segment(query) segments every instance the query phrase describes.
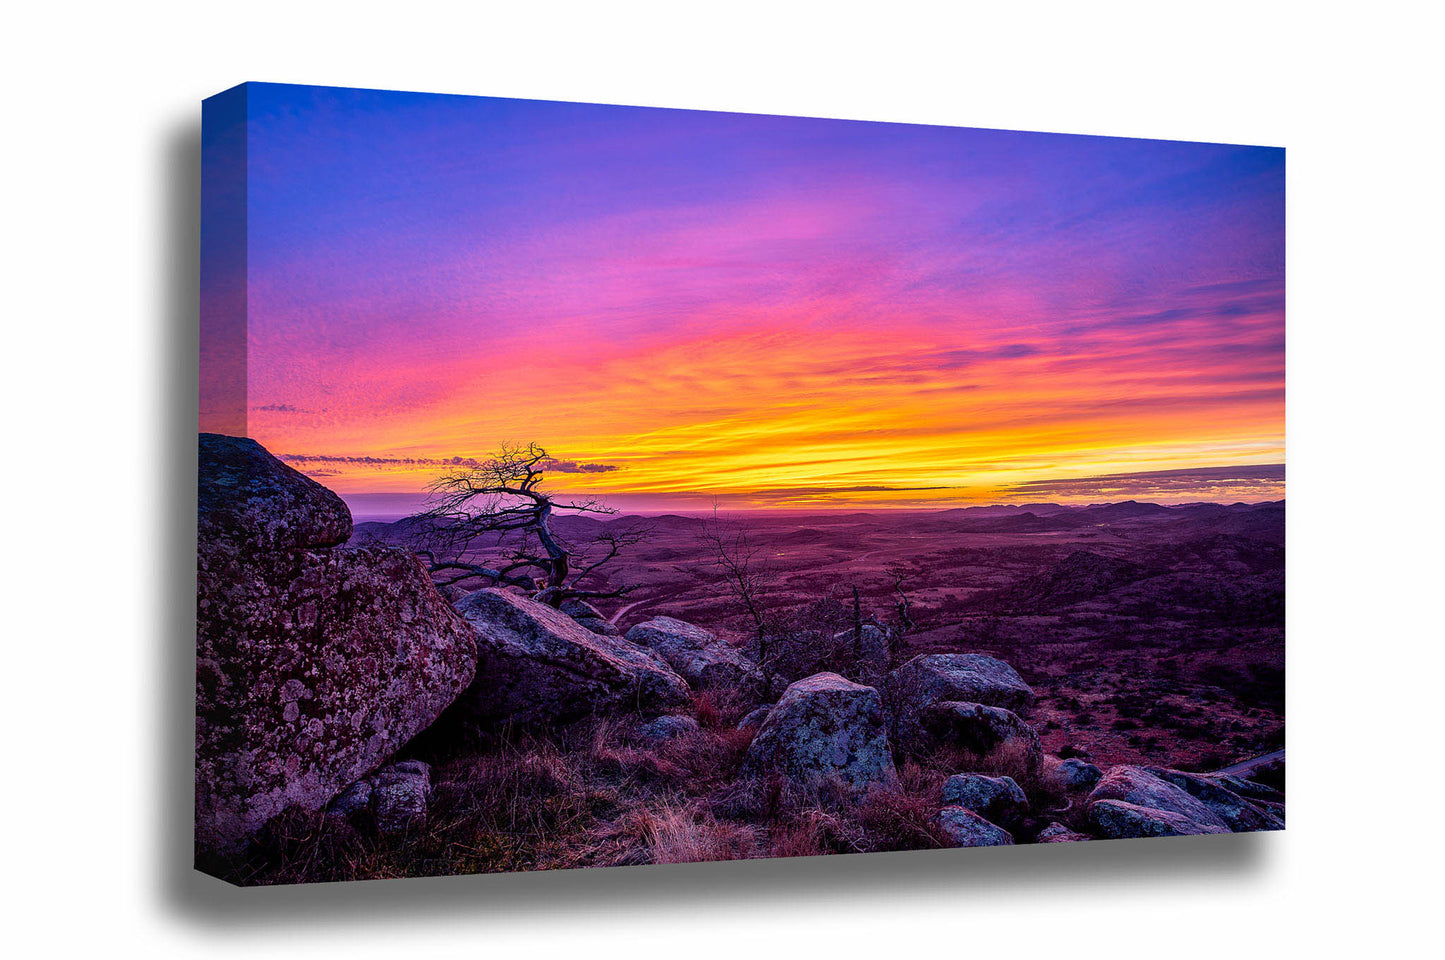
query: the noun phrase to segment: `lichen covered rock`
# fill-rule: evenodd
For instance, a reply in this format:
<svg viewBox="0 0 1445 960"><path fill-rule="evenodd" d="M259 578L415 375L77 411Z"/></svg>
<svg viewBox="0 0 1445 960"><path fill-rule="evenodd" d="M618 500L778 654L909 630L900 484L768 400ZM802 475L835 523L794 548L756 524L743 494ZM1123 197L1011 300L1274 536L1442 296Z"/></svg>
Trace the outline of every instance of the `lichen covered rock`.
<svg viewBox="0 0 1445 960"><path fill-rule="evenodd" d="M314 812L432 723L472 681L476 658L475 634L446 604L417 560L405 551L386 547L338 548L352 526L345 504L247 439L201 436L197 600L196 777L196 844L198 854L232 855L271 818L291 806Z"/></svg>
<svg viewBox="0 0 1445 960"><path fill-rule="evenodd" d="M746 754L743 773L754 776L771 772L779 773L795 784L816 786L831 778L858 790L872 784L891 785L897 777L888 739L881 697L876 689L854 683L834 673L821 673L790 684L764 721Z"/></svg>
<svg viewBox="0 0 1445 960"><path fill-rule="evenodd" d="M418 760L407 760L387 765L349 786L334 798L326 808L327 816L342 819L357 827L370 827L382 834L394 834L422 828L426 824L432 789L430 765Z"/></svg>
<svg viewBox="0 0 1445 960"><path fill-rule="evenodd" d="M913 658L889 674L885 685L889 706L897 719L897 733L902 747L911 750L923 749L930 745L921 721L922 712L932 704L943 702L962 702L1001 708L1023 717L1031 710L1035 699L1034 692L1010 665L998 659L980 654L924 654Z"/></svg>
<svg viewBox="0 0 1445 960"><path fill-rule="evenodd" d="M466 696L467 705L484 721L550 726L569 723L588 716L626 711L647 714L663 713L689 703L689 686L656 654L625 639L592 633L556 609L496 588L469 593L455 608L475 630L478 649L476 679Z"/></svg>
<svg viewBox="0 0 1445 960"><path fill-rule="evenodd" d="M979 774L960 774L949 777L942 789L942 800L945 805L964 807L995 823L1006 824L1017 824L1029 811L1029 802L1022 788L1010 776L996 777Z"/></svg>
<svg viewBox="0 0 1445 960"><path fill-rule="evenodd" d="M1109 839L1120 839L1229 833L1228 829L1222 825L1212 825L1201 823L1186 816L1170 811L1138 805L1119 800L1103 799L1090 804L1087 814L1090 824L1100 836Z"/></svg>
<svg viewBox="0 0 1445 960"><path fill-rule="evenodd" d="M1236 778L1232 778L1190 773L1164 768L1149 767L1148 772L1178 787L1208 807L1235 833L1285 829L1284 820L1265 802L1252 801L1229 788L1241 782Z"/></svg>
<svg viewBox="0 0 1445 960"><path fill-rule="evenodd" d="M1053 764L1050 774L1059 787L1067 792L1071 792L1090 789L1100 780L1103 774L1101 769L1093 764L1079 758L1068 758Z"/></svg>
<svg viewBox="0 0 1445 960"><path fill-rule="evenodd" d="M674 618L662 616L634 625L626 634L627 640L655 651L695 689L713 688L728 689L761 689L762 675L757 665L736 649L704 629Z"/></svg>
<svg viewBox="0 0 1445 960"><path fill-rule="evenodd" d="M1180 788L1141 767L1121 765L1110 768L1088 796L1086 803L1090 821L1106 836L1111 838L1126 837L1203 834L1231 832L1228 825L1209 807Z"/></svg>
<svg viewBox="0 0 1445 960"><path fill-rule="evenodd" d="M1013 836L1006 830L971 810L961 806L946 806L939 813L939 825L954 847L974 847L1014 845Z"/></svg>
<svg viewBox="0 0 1445 960"><path fill-rule="evenodd" d="M737 729L741 731L760 728L772 709L772 705L765 705L752 710L739 721Z"/></svg>
<svg viewBox="0 0 1445 960"><path fill-rule="evenodd" d="M204 433L199 435L198 542L206 548L224 540L254 552L296 548L330 547L345 543L353 531L350 511L338 495L273 457L253 439Z"/></svg>
<svg viewBox="0 0 1445 960"><path fill-rule="evenodd" d="M389 765L370 776L371 790L371 806L377 831L383 834L394 834L422 828L426 825L431 786L430 766L420 761L412 760Z"/></svg>

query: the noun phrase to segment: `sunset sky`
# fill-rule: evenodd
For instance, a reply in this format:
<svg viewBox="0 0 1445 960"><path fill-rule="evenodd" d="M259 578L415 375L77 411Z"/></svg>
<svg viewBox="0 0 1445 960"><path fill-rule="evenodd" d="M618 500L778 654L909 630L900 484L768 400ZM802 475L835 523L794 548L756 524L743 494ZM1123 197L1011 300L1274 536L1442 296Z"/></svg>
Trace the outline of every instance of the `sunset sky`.
<svg viewBox="0 0 1445 960"><path fill-rule="evenodd" d="M600 494L627 510L689 509L719 498L730 508L936 506L1020 500L1265 500L1284 496L1284 153L1281 149L253 84L247 88L246 430L270 450L344 495L419 492L454 459L483 458L502 441L539 441L561 464L553 489Z"/></svg>

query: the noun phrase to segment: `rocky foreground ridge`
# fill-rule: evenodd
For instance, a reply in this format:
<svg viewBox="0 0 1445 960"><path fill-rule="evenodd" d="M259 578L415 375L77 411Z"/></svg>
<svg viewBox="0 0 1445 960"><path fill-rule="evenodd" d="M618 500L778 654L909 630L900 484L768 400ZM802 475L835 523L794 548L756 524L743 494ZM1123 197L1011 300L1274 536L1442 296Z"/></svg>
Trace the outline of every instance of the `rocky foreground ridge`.
<svg viewBox="0 0 1445 960"><path fill-rule="evenodd" d="M1029 720L1035 693L1010 664L982 654L921 654L889 671L872 662L853 679L825 672L767 691L757 664L705 629L665 616L636 625L623 636L585 602L558 610L504 590L486 589L447 603L415 557L395 547L346 547L352 520L341 498L282 463L250 439L201 435L198 532L196 739L196 850L204 866L238 861L280 817L300 813L380 837L425 831L435 803L464 789L406 750L420 735L447 736L450 730L502 730L540 737L614 717L641 751L658 754L654 767L703 741L698 718L719 722L700 706L723 694L738 702L741 719L724 732L739 756L727 775L767 801L748 810L772 810L783 795L832 796L845 805L895 796L916 769L944 770L916 845L988 846L1283 829L1284 796L1272 788L1235 777L1138 766L1095 767L1084 759L1047 757Z"/></svg>

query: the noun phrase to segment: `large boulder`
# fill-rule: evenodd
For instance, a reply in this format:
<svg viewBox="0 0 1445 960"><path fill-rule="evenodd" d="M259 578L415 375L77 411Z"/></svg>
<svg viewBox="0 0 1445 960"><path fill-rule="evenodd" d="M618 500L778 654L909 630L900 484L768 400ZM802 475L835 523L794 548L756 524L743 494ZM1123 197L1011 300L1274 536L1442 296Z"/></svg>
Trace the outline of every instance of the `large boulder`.
<svg viewBox="0 0 1445 960"><path fill-rule="evenodd" d="M920 713L931 704L948 701L973 703L1002 708L1025 717L1034 704L1034 692L1010 665L998 659L982 654L923 654L913 658L890 673L885 686L890 707L897 719L897 731L902 745L911 750L928 745L920 721Z"/></svg>
<svg viewBox="0 0 1445 960"><path fill-rule="evenodd" d="M736 649L704 629L671 617L659 616L633 626L625 635L629 641L655 651L694 688L745 689L760 690L762 685L762 675L758 666Z"/></svg>
<svg viewBox="0 0 1445 960"><path fill-rule="evenodd" d="M871 784L892 785L897 777L888 739L882 700L876 689L849 681L834 673L821 673L792 683L766 717L745 756L744 774L754 776L771 772L779 773L795 784L814 787L832 778L858 790Z"/></svg>
<svg viewBox="0 0 1445 960"><path fill-rule="evenodd" d="M621 638L593 633L552 607L497 589L486 589L467 595L455 608L475 630L478 650L476 680L465 696L470 709L483 721L549 726L569 723L591 715L625 712L660 714L689 703L690 693L686 682L653 652Z"/></svg>
<svg viewBox="0 0 1445 960"><path fill-rule="evenodd" d="M346 786L371 771L432 722L472 682L476 661L476 635L439 595L426 571L410 553L387 547L341 548L352 527L348 510L338 497L269 455L252 440L202 434L199 441L195 825L197 854L225 856L239 851L266 821L290 806L316 812Z"/></svg>
<svg viewBox="0 0 1445 960"><path fill-rule="evenodd" d="M1110 768L1088 796L1086 802L1089 819L1104 835L1112 838L1123 837L1223 833L1231 832L1229 826L1208 806L1179 787L1141 767L1121 765ZM1100 804L1109 804L1096 812Z"/></svg>
<svg viewBox="0 0 1445 960"><path fill-rule="evenodd" d="M1285 822L1263 803L1254 802L1229 788L1233 779L1189 773L1170 769L1149 767L1148 772L1178 787L1207 806L1234 832L1247 832L1285 829Z"/></svg>
<svg viewBox="0 0 1445 960"><path fill-rule="evenodd" d="M939 815L939 826L954 847L1002 846L1015 844L1011 833L973 811L961 806L944 806Z"/></svg>
<svg viewBox="0 0 1445 960"><path fill-rule="evenodd" d="M1029 724L1008 709L961 701L939 701L924 708L919 715L912 746L948 746L964 750L983 761L1031 775L1037 772L1043 756L1041 743L1037 733Z"/></svg>
<svg viewBox="0 0 1445 960"><path fill-rule="evenodd" d="M995 777L978 774L958 774L948 778L942 789L942 800L945 805L964 807L995 823L1016 824L1029 812L1029 802L1022 788L1010 777Z"/></svg>
<svg viewBox="0 0 1445 960"><path fill-rule="evenodd" d="M333 492L270 455L259 443L252 439L204 433L199 435L198 542L205 548L226 540L251 552L335 546L345 543L352 533L352 518L345 502Z"/></svg>

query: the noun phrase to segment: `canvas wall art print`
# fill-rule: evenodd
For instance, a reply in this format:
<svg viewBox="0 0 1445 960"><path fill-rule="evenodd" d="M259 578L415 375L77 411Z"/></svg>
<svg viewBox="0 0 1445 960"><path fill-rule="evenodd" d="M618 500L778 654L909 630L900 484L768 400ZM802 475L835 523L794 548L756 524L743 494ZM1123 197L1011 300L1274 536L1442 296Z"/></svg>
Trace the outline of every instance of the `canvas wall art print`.
<svg viewBox="0 0 1445 960"><path fill-rule="evenodd" d="M1284 151L1278 148L249 83L204 101L196 685L196 866L243 885L1143 839L1199 851L1174 837L1279 830L1285 826ZM1009 852L956 850L960 870Z"/></svg>

